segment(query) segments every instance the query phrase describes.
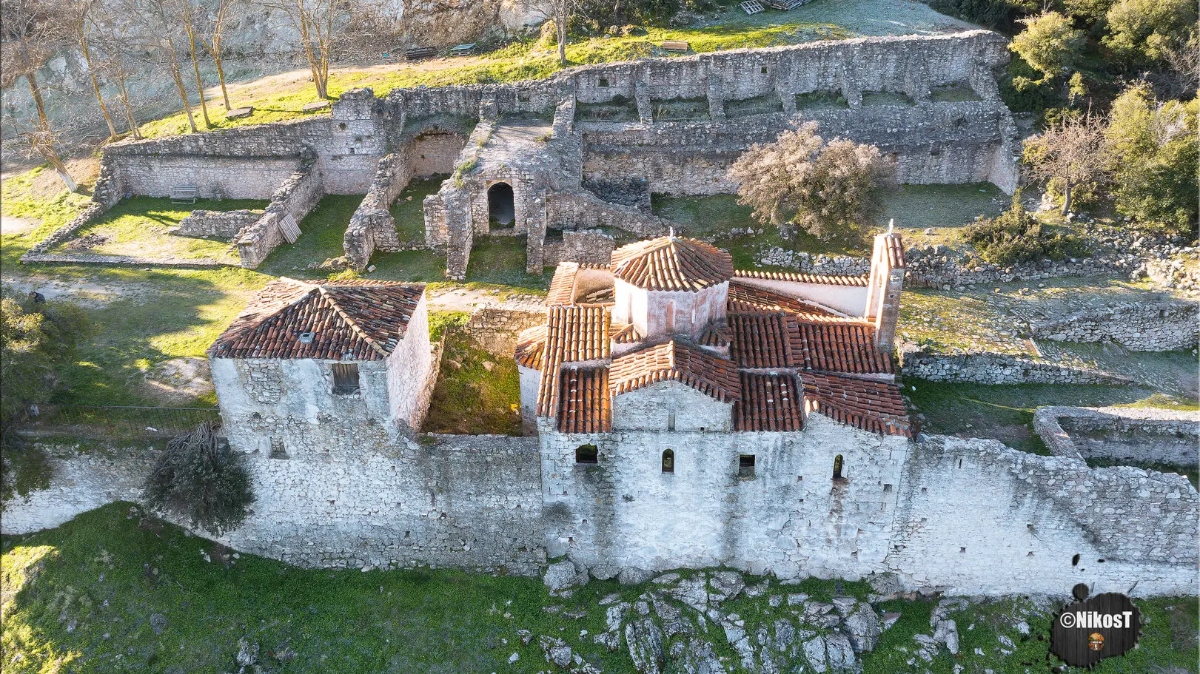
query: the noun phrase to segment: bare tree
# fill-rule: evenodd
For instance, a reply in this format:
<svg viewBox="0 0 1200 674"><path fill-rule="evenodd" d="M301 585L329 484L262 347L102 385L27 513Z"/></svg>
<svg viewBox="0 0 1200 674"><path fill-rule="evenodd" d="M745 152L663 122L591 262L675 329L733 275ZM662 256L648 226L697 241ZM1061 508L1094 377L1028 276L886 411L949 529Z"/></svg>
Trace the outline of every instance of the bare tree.
<svg viewBox="0 0 1200 674"><path fill-rule="evenodd" d="M540 11L542 15L553 21L556 34L558 56L560 64L565 66L567 61L565 52L570 21L578 9L579 5L578 0L549 0Z"/></svg>
<svg viewBox="0 0 1200 674"><path fill-rule="evenodd" d="M1048 183L1054 182L1063 189L1064 198L1062 212L1065 216L1071 209L1072 190L1077 186L1104 178L1107 164L1102 120L1088 113L1084 115L1063 117L1057 122L1053 123L1040 135L1027 139L1024 144L1023 161L1029 166L1031 178Z"/></svg>
<svg viewBox="0 0 1200 674"><path fill-rule="evenodd" d="M56 136L48 115L36 73L55 53L69 42L71 33L67 9L57 0L0 0L0 45L4 66L0 71L0 87L8 88L23 76L27 81L37 112L37 119L33 129L21 134L31 152L51 164L69 190L73 192L78 191L78 185L71 177L56 149Z"/></svg>
<svg viewBox="0 0 1200 674"><path fill-rule="evenodd" d="M94 21L93 12L98 0L76 0L71 17L75 41L82 54L100 111L109 130L109 138L115 138L118 134L114 123L104 99L101 88L98 73L100 69L97 60L93 58L91 46L91 38L92 26Z"/></svg>
<svg viewBox="0 0 1200 674"><path fill-rule="evenodd" d="M188 42L189 53L193 68L202 115L207 128L212 126L208 113L204 85L199 68L197 47L198 27L197 23L199 18L192 4L192 0L179 0L180 19Z"/></svg>
<svg viewBox="0 0 1200 674"><path fill-rule="evenodd" d="M148 19L151 35L157 34L158 39L155 46L168 67L181 99L191 132L198 132L193 115L191 105L183 79L179 62L175 41L176 15L178 8L171 0L145 0L146 18Z"/></svg>
<svg viewBox="0 0 1200 674"><path fill-rule="evenodd" d="M284 12L300 36L300 44L309 65L318 98L328 99L328 77L331 54L337 31L344 29L349 17L349 4L335 0L264 0L264 6Z"/></svg>
<svg viewBox="0 0 1200 674"><path fill-rule="evenodd" d="M129 4L123 0L109 0L105 2L94 4L92 8L91 41L100 51L98 63L108 81L115 86L124 112L125 120L133 139L142 139L133 111L134 107L126 84L132 75L129 65L129 61L133 48L128 35L118 28L118 17L130 11Z"/></svg>
<svg viewBox="0 0 1200 674"><path fill-rule="evenodd" d="M223 48L222 43L224 30L229 11L239 0L219 0L214 16L211 34L205 44L207 50L214 63L218 76L224 105L227 112L232 108L226 86L225 74L223 68Z"/></svg>

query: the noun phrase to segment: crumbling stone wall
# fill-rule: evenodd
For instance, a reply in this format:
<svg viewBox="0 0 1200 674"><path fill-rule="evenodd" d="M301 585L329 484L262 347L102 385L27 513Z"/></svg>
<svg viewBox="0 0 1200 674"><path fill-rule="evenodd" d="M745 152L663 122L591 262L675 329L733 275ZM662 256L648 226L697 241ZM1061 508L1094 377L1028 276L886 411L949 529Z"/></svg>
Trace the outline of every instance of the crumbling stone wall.
<svg viewBox="0 0 1200 674"><path fill-rule="evenodd" d="M1200 305L1190 302L1157 302L1152 304L1136 303L1124 303L1095 310L1086 310L1065 317L1033 323L1030 327L1035 337L1056 341L1083 342L1089 343L1111 341L1135 351L1169 351L1194 348L1200 338Z"/></svg>
<svg viewBox="0 0 1200 674"><path fill-rule="evenodd" d="M184 236L203 237L212 236L229 239L233 238L244 228L255 223L262 216L263 212L245 209L241 209L230 211L210 211L201 209L193 211L180 222L177 234Z"/></svg>
<svg viewBox="0 0 1200 674"><path fill-rule="evenodd" d="M513 310L497 307L483 307L472 313L465 328L465 333L491 354L504 358L511 358L515 348L517 339L521 331L544 323L546 319L545 311L527 311Z"/></svg>
<svg viewBox="0 0 1200 674"><path fill-rule="evenodd" d="M257 268L285 238L279 224L286 215L292 217L298 225L308 213L314 209L324 193L321 175L312 163L306 163L290 175L271 197L271 201L261 217L253 224L242 230L234 241L238 249L241 266L252 269Z"/></svg>
<svg viewBox="0 0 1200 674"><path fill-rule="evenodd" d="M406 153L398 152L386 155L379 160L375 177L362 202L353 215L344 236L344 251L353 268L357 270L365 269L374 250L394 251L399 249L400 245L394 219L389 210L392 203L410 181L411 172Z"/></svg>
<svg viewBox="0 0 1200 674"><path fill-rule="evenodd" d="M1055 384L1127 384L1131 381L1097 371L1006 355L990 353L944 354L933 353L911 344L902 344L899 353L902 369L905 376L934 381L992 384L1044 383Z"/></svg>
<svg viewBox="0 0 1200 674"><path fill-rule="evenodd" d="M582 264L606 265L610 263L615 244L613 237L600 230L563 231L562 251L554 265L563 262L574 262Z"/></svg>
<svg viewBox="0 0 1200 674"><path fill-rule="evenodd" d="M1073 458L1088 459L1096 458L1141 463L1160 463L1194 468L1197 462L1197 447L1200 442L1200 413L1150 408L1090 408L1051 406L1038 408L1034 415L1033 428L1054 455Z"/></svg>

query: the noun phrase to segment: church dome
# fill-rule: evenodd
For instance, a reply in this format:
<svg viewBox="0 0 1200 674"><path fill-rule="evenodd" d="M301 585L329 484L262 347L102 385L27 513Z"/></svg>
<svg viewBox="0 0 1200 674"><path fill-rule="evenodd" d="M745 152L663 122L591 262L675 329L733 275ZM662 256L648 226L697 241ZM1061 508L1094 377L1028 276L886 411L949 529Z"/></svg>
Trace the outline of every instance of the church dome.
<svg viewBox="0 0 1200 674"><path fill-rule="evenodd" d="M733 277L734 271L731 255L707 243L689 238L676 237L672 235L626 245L614 251L611 260L611 267L614 277L636 287L651 291L686 291L695 292L727 282Z"/></svg>

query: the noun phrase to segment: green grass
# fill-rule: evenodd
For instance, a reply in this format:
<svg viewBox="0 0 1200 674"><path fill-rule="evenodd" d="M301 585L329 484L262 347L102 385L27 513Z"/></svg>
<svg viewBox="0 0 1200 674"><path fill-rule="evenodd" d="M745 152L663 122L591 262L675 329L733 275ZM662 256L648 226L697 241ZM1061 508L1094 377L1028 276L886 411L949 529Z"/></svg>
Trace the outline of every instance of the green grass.
<svg viewBox="0 0 1200 674"><path fill-rule="evenodd" d="M76 239L88 236L99 236L105 239L104 243L84 249L74 248L65 242L49 252L58 253L88 253L182 260L211 259L236 264L237 256L229 241L171 235L166 230L175 227L194 210L227 211L241 209L264 209L268 202L264 200L199 200L194 204L173 204L169 198L134 197L120 202L98 219L80 229L76 234Z"/></svg>
<svg viewBox="0 0 1200 674"><path fill-rule="evenodd" d="M971 223L979 214L991 217L997 215L1005 209L1010 199L997 187L990 183L968 183L956 185L903 185L886 195L884 211L877 220L878 225L884 226L894 218L896 228L930 228L961 227Z"/></svg>
<svg viewBox="0 0 1200 674"><path fill-rule="evenodd" d="M422 204L425 197L438 191L441 185L448 176L437 176L429 178L412 180L399 196L390 208L390 212L394 219L397 232L402 243L423 243L425 239L425 224Z"/></svg>
<svg viewBox="0 0 1200 674"><path fill-rule="evenodd" d="M99 306L85 305L85 311L96 332L79 346L76 363L60 372L62 383L52 401L63 404L90 405L134 405L157 404L144 393L142 385L146 371L160 362L177 357L203 357L207 348L249 301L251 294L265 284L267 278L252 271L234 268L217 270L156 270L108 269L101 272L84 268L92 284L101 279L106 285L126 287L126 292ZM216 404L210 397L191 404Z"/></svg>
<svg viewBox="0 0 1200 674"><path fill-rule="evenodd" d="M467 282L504 285L535 290L546 290L553 275L553 270L547 269L539 276L525 273L526 255L526 238L522 236L490 236L474 238L467 269Z"/></svg>
<svg viewBox="0 0 1200 674"><path fill-rule="evenodd" d="M907 378L903 382L904 393L917 411L925 417L921 421L921 432L996 439L1015 449L1036 454L1049 455L1049 450L1032 429L1033 415L1037 407L1057 405L1070 406L1102 406L1132 403L1154 399L1154 391L1147 388L1080 385L1029 384L997 386L936 382Z"/></svg>
<svg viewBox="0 0 1200 674"><path fill-rule="evenodd" d="M592 581L566 600L549 597L540 579L423 569L390 571L300 569L249 554L232 559L224 547L147 517L128 503L117 502L87 513L56 529L2 539L3 641L6 674L60 671L234 672L239 638L260 646L260 664L279 674L307 672L535 672L547 668L536 639L522 646L517 630L562 637L576 652L609 674L633 673L626 648L610 653L590 638L604 629L604 609L597 602L611 592L629 603L654 585L619 586L616 581ZM958 623L962 651L957 658L944 649L926 667L936 674L950 674L957 662L973 673L989 668L998 674L1019 674L1045 663L1051 617L1024 598L985 602L949 615ZM1124 657L1106 660L1093 670L1102 674L1145 674L1170 665L1194 673L1196 641L1195 597L1136 599L1145 624L1139 646ZM862 654L865 674L908 672L916 634L930 634L931 600L882 602L880 610L901 613L897 624L883 633L875 652ZM723 605L743 617L749 635L789 610L768 608L768 596L802 591L823 602L836 594L865 597L866 583L810 579L791 586L772 579L745 577L751 586L766 581L768 591L755 599L742 596ZM717 626L710 626L707 637L730 668L738 661ZM1016 652L1006 657L996 650L1001 633L1016 642ZM1021 635L1014 625L1021 619L1030 624L1030 636ZM513 651L520 655L516 664L506 662ZM551 605L562 607L557 614L542 610ZM580 619L562 615L578 608Z"/></svg>
<svg viewBox="0 0 1200 674"><path fill-rule="evenodd" d="M318 204L300 223L301 235L293 245L283 241L260 266L260 270L268 274L301 278L327 278L331 272L307 268L311 264L319 264L330 258L335 258L344 255L343 243L346 230L353 214L363 200L363 195L329 195L322 198Z"/></svg>
<svg viewBox="0 0 1200 674"><path fill-rule="evenodd" d="M35 194L33 184L50 169L46 166L39 166L29 171L4 179L0 186L0 211L3 215L36 221L34 228L19 234L5 234L0 237L0 266L12 270L21 256L36 244L62 226L69 222L85 208L90 199L88 194L71 193L63 187L50 196Z"/></svg>
<svg viewBox="0 0 1200 674"><path fill-rule="evenodd" d="M606 37L570 36L566 51L569 66L641 59L650 56L679 56L662 50L659 46L665 40L688 41L691 53L774 46L873 35L927 34L972 28L970 24L939 14L922 3L899 0L819 0L786 13L769 11L751 17L735 6L696 24L684 27L648 27L646 36ZM332 70L328 90L334 98L350 89L369 86L380 96L396 88L507 82L548 78L560 69L553 44L529 39L512 43L478 57L441 59L421 63ZM241 120L226 120L218 114L213 114L213 129L304 117L301 106L315 100L313 87L302 79L286 85L234 85L231 91L235 106L254 105L256 113ZM140 130L147 138L188 132L183 111L143 125Z"/></svg>
<svg viewBox="0 0 1200 674"><path fill-rule="evenodd" d="M499 357L485 351L469 338L463 329L468 315L461 313L434 313L431 317L431 338L436 339L444 333L446 340L439 375L422 431L440 433L522 435L519 378L515 362L510 358Z"/></svg>

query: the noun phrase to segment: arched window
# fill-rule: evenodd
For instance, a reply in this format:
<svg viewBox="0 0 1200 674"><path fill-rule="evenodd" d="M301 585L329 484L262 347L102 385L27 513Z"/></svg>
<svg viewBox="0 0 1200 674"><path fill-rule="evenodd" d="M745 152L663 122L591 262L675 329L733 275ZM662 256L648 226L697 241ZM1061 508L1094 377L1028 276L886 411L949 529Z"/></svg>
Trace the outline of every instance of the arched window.
<svg viewBox="0 0 1200 674"><path fill-rule="evenodd" d="M839 454L835 457L833 467L833 479L836 480L842 479L843 463L843 456Z"/></svg>
<svg viewBox="0 0 1200 674"><path fill-rule="evenodd" d="M672 449L667 449L663 451L661 461L661 471L664 473L674 473L674 453Z"/></svg>
<svg viewBox="0 0 1200 674"><path fill-rule="evenodd" d="M585 444L576 448L575 453L575 459L577 464L598 464L598 448L592 444Z"/></svg>

